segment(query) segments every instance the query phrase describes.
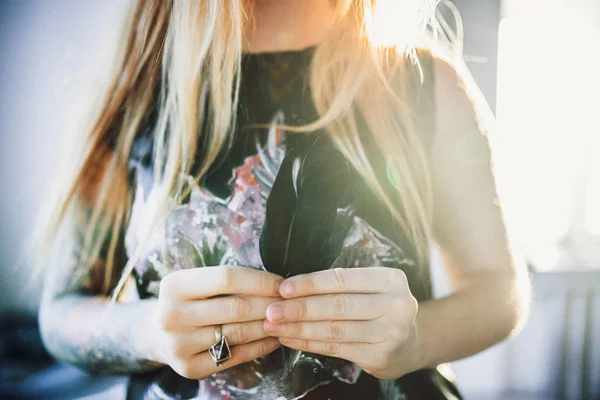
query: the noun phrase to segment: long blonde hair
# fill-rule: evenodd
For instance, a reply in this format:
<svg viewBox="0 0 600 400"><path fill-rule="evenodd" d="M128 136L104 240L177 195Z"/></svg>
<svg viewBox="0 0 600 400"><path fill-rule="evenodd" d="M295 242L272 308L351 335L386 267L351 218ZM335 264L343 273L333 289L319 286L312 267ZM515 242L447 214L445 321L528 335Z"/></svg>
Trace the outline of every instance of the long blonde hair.
<svg viewBox="0 0 600 400"><path fill-rule="evenodd" d="M195 177L196 184L230 143L238 104L243 37L253 12L250 0L156 1L138 0L132 11L107 95L85 140L81 157L53 203L40 241L43 255L50 247L55 234L71 208L87 208L93 210L88 216L80 268L88 268L103 246L108 244L103 291L108 294L120 233L129 216L132 194L127 175L127 163L132 144L143 120L152 106L158 104L158 115L154 130L154 164L156 213L148 217L156 227L173 206L179 203L191 186L186 179L198 157L197 150L199 141L204 143L199 172ZM414 48L423 44L420 40L432 22L437 0L337 0L335 21L326 37L316 48L310 70L310 88L320 119L297 129L300 133L324 127L338 148L368 183L376 195L389 209L414 246L420 265L428 261L432 207L426 153L414 123L407 83L410 68L415 68ZM365 122L382 155L392 160L388 166L398 188L397 199L392 198L376 175L359 136L359 115ZM393 8L400 19L393 22L394 26L402 25L402 32L389 42L382 41L382 31L390 30L390 23L381 20L390 14L385 5ZM130 261L115 292L120 290L134 266Z"/></svg>

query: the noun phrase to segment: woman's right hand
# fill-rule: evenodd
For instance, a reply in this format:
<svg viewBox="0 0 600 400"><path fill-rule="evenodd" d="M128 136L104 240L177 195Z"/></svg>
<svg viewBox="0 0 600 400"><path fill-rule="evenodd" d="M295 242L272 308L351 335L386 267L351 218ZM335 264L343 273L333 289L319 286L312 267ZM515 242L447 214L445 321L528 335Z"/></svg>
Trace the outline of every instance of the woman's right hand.
<svg viewBox="0 0 600 400"><path fill-rule="evenodd" d="M155 303L149 339L151 357L156 361L168 365L181 376L192 379L203 379L215 373L236 365L252 360L270 353L280 346L277 339L266 334L263 329L263 323L268 305L280 299L278 289L283 279L280 275L245 267L220 266L181 270L172 273L163 278L160 284L159 298ZM231 358L218 368L207 350L215 343L215 330L218 325L222 325L222 333L226 337L231 349ZM223 297L211 298L220 295L227 295Z"/></svg>

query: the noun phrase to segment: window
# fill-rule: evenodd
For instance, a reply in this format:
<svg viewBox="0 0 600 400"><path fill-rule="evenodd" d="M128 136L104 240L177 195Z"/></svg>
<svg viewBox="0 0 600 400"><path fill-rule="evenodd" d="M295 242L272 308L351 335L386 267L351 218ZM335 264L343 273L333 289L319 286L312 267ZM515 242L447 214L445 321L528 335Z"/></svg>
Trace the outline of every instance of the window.
<svg viewBox="0 0 600 400"><path fill-rule="evenodd" d="M499 133L492 141L499 194L504 206L505 215L510 234L517 246L537 270L589 268L600 268L600 4L595 0L505 0L499 34L497 115Z"/></svg>

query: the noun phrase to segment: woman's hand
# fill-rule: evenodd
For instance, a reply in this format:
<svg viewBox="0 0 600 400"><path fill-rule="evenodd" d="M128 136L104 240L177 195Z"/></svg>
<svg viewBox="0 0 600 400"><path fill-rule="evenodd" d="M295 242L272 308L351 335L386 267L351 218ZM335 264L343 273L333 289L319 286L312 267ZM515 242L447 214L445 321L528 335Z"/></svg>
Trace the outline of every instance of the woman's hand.
<svg viewBox="0 0 600 400"><path fill-rule="evenodd" d="M280 299L278 291L282 278L277 275L251 268L220 266L175 271L161 280L159 298L155 306L150 339L151 353L154 360L170 366L179 374L189 379L203 379L214 373L268 354L280 346L276 338L270 337L263 331L263 323L268 305ZM207 350L215 343L215 327L223 324L223 334L231 347L231 358L218 368ZM209 298L218 295L233 295L217 298Z"/></svg>
<svg viewBox="0 0 600 400"><path fill-rule="evenodd" d="M418 338L415 322L418 307L417 302L410 292L405 274L399 269L380 267L366 268L334 269L296 276L285 280L280 287L280 293L285 299L268 306L264 329L269 334L278 337L281 344L294 349L345 359L355 363L368 373L380 379L394 379L421 367L417 350Z"/></svg>

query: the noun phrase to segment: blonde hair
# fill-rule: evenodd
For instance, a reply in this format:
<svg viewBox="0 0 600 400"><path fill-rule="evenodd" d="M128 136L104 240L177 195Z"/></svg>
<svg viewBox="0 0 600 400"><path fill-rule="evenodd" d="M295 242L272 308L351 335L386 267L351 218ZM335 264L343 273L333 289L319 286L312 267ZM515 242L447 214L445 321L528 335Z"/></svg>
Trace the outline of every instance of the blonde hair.
<svg viewBox="0 0 600 400"><path fill-rule="evenodd" d="M132 144L143 120L153 105L158 104L158 116L154 131L155 215L148 216L156 227L168 213L190 190L189 182L185 181L198 157L200 161L199 173L195 177L196 184L230 143L238 104L243 37L252 13L248 0L154 1L138 0L130 17L120 54L106 98L84 143L82 156L52 205L50 215L40 239L42 257L50 248L55 234L72 208L89 208L93 210L87 220L80 266L87 269L108 241L103 291L109 293L115 253L122 229L129 215L132 196L127 174L127 164ZM335 2L336 18L327 36L316 48L310 70L310 86L319 119L305 126L292 128L300 133L324 127L336 145L389 209L414 246L420 265L428 261L432 207L426 153L413 120L408 81L411 70L418 66L413 50L421 45L428 25L435 33L440 26L433 23L436 0L339 0ZM396 182L398 198L391 198L371 164L359 135L359 117L365 122L381 154L392 161L388 167ZM384 32L390 29L390 23L380 19L390 14L384 7L392 7L400 21L391 21L394 26L403 25L403 33L386 42ZM120 290L134 265L130 260L115 293ZM200 158L196 152L200 140L205 150Z"/></svg>

